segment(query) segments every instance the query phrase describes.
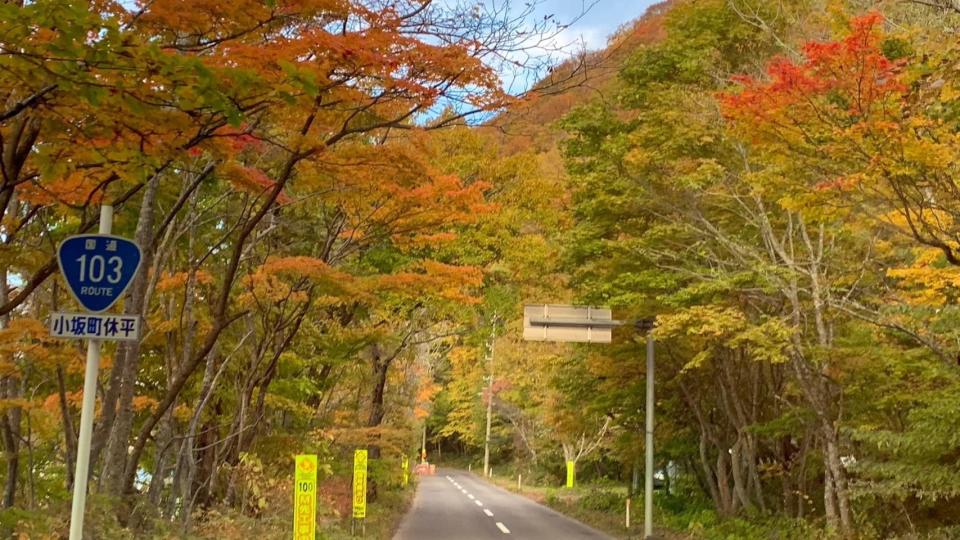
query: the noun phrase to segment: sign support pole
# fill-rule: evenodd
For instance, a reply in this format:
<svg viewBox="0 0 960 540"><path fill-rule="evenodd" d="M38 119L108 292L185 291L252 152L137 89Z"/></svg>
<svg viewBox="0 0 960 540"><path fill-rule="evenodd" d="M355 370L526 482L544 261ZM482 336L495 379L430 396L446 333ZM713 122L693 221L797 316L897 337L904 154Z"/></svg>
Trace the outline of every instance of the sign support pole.
<svg viewBox="0 0 960 540"><path fill-rule="evenodd" d="M82 540L83 536L84 513L87 490L89 466L98 375L100 363L101 349L101 340L91 339L88 343L79 433L75 471L69 539L74 540ZM112 234L113 207L109 205L100 205L100 211L99 234Z"/></svg>
<svg viewBox="0 0 960 540"><path fill-rule="evenodd" d="M613 320L610 308L597 308L590 306L555 306L551 312L546 304L524 306L524 339L530 341L609 343L613 340L611 329L623 325L622 321ZM646 364L646 389L645 454L644 539L653 539L654 448L654 410L655 406L654 381L654 359L655 339L653 333L655 318L635 320L636 330L647 331ZM634 471L634 491L636 486L636 465Z"/></svg>
<svg viewBox="0 0 960 540"><path fill-rule="evenodd" d="M646 362L646 420L645 443L645 482L644 505L644 538L653 538L653 502L654 480L654 408L655 404L654 395L654 340L652 328L647 333Z"/></svg>
<svg viewBox="0 0 960 540"><path fill-rule="evenodd" d="M488 355L489 365L489 377L487 389L486 426L485 433L484 456L484 476L488 478L493 476L490 466L490 449L491 435L492 413L493 387L494 379L494 353L496 334L496 322L494 322L491 332L489 356Z"/></svg>

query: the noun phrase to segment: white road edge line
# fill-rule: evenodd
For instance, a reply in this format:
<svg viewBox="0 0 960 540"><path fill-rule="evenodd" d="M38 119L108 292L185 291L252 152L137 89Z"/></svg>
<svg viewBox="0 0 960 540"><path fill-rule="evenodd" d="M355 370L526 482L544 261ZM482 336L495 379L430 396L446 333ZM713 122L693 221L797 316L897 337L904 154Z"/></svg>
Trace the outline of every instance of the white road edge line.
<svg viewBox="0 0 960 540"><path fill-rule="evenodd" d="M475 502L477 505L482 507L483 505L483 503L481 501L477 500L475 500Z"/></svg>
<svg viewBox="0 0 960 540"><path fill-rule="evenodd" d="M510 534L510 532L508 528L501 522L496 522L496 526L505 534Z"/></svg>
<svg viewBox="0 0 960 540"><path fill-rule="evenodd" d="M493 512L488 509L484 509L484 513L489 517L493 517L494 516Z"/></svg>

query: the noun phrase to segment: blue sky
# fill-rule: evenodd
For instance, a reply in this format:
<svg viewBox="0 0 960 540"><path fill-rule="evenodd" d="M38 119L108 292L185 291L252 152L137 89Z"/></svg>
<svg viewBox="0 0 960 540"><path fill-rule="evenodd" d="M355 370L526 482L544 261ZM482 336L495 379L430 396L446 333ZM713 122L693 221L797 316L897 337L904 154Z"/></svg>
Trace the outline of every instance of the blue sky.
<svg viewBox="0 0 960 540"><path fill-rule="evenodd" d="M556 65L576 55L584 48L591 50L601 49L606 45L608 36L612 35L619 27L640 17L647 8L662 0L479 0L491 8L508 7L515 16L525 15L528 26L533 27L543 23L545 17L553 15L543 33L533 33L525 44L527 48L507 56L510 61L495 65L508 92L516 94L526 91L546 74L548 67ZM526 11L532 2L534 12L528 15Z"/></svg>
<svg viewBox="0 0 960 540"><path fill-rule="evenodd" d="M599 49L605 45L607 36L615 32L621 25L642 15L647 8L661 0L595 0L540 0L536 8L539 15L554 14L562 22L570 21L586 10L586 14L565 32L564 39L571 41L581 39L586 43L588 49Z"/></svg>

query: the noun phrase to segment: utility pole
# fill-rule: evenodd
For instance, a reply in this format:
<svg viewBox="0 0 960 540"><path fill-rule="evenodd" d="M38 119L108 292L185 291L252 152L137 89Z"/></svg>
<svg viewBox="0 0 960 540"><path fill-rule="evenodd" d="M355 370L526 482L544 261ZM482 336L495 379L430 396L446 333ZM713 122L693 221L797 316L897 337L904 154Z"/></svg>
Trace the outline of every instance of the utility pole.
<svg viewBox="0 0 960 540"><path fill-rule="evenodd" d="M654 361L655 345L653 333L653 321L641 321L641 327L647 331L646 350L646 415L645 438L645 482L644 505L644 538L648 539L653 537L653 502L654 480L654 409L655 405L654 382Z"/></svg>
<svg viewBox="0 0 960 540"><path fill-rule="evenodd" d="M494 320L491 332L488 354L488 365L489 375L487 387L487 400L486 423L484 455L484 477L490 477L490 448L491 436L492 414L493 386L494 376L494 350L496 334L496 315L494 315Z"/></svg>

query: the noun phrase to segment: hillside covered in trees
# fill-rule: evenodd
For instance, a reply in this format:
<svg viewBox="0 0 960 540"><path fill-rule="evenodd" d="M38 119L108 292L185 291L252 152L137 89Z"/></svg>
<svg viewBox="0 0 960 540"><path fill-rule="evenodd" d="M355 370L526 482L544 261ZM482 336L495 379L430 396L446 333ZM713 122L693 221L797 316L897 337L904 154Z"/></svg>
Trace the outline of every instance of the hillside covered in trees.
<svg viewBox="0 0 960 540"><path fill-rule="evenodd" d="M524 223L520 218L502 246L523 244L521 254L505 253L499 265L514 297L523 301L611 305L622 320L657 317L657 463L666 487L658 498L663 520L690 537L760 537L952 538L959 534L957 440L959 364L955 331L957 282L956 101L957 8L949 2L751 2L718 0L666 2L611 38L610 48L573 65L587 73L561 95L543 98L504 122L494 140L502 140L500 166L515 160L538 170L522 174L536 183L524 192L549 206ZM577 461L579 480L635 486L643 454L644 337L622 328L611 346L572 347L522 343L515 309L494 344L494 460L549 485L562 486L565 461ZM488 368L481 347L472 346L451 359L447 382L430 419L436 443L478 454L483 447L483 403L474 397ZM613 494L600 488L583 496L581 510L601 509L622 516L625 493Z"/></svg>
<svg viewBox="0 0 960 540"><path fill-rule="evenodd" d="M481 471L489 405L493 478L523 478L532 497L626 539L638 535L621 524L626 499L636 500L643 454L645 332L630 324L615 330L611 345L565 345L522 341L522 305L548 303L608 305L622 321L656 320L656 525L668 539L785 538L939 539L960 537L960 181L960 5L950 0L668 0L622 26L603 48L536 72L541 82L518 96L503 90L503 68L562 28L499 5L411 0L155 0L148 2L0 1L0 538L64 539L69 525L86 350L82 342L53 339L46 324L53 312L79 310L57 267L56 246L69 235L94 231L103 205L114 207L113 233L139 242L145 263L116 311L143 319L139 341L104 344L97 388L86 530L89 538L289 538L294 454L317 454L320 538L348 536L353 451L365 447L370 457L368 537L389 538L415 492L403 482L402 461L428 460ZM578 487L563 490L566 462L574 462Z"/></svg>

